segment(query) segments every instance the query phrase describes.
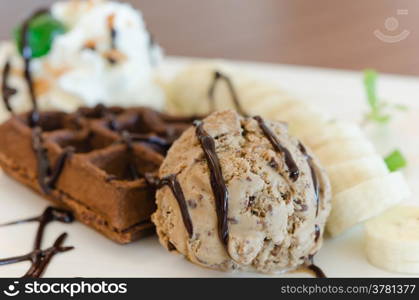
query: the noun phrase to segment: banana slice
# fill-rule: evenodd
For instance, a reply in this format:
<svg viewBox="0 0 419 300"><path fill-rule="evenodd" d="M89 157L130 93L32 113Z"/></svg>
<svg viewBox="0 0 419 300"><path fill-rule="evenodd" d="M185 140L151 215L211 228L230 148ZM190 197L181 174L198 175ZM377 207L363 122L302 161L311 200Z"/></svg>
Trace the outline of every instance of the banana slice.
<svg viewBox="0 0 419 300"><path fill-rule="evenodd" d="M371 142L365 138L356 138L358 139L343 140L333 143L329 143L322 146L318 148L314 151L317 156L320 160L323 165L327 167L330 166L351 160L357 159L375 154L375 149Z"/></svg>
<svg viewBox="0 0 419 300"><path fill-rule="evenodd" d="M387 211L383 214L365 223L365 233L366 237L365 242L367 258L375 266L391 271L405 273L412 273L419 274L419 207L413 206L398 206Z"/></svg>
<svg viewBox="0 0 419 300"><path fill-rule="evenodd" d="M276 112L275 111L277 119L280 119L288 121L295 119L310 117L312 114L316 114L317 110L311 105L307 103L297 100L293 100L284 103L280 103L282 104L278 106L278 108Z"/></svg>
<svg viewBox="0 0 419 300"><path fill-rule="evenodd" d="M250 114L258 114L265 115L266 112L270 112L279 103L289 99L288 94L283 91L274 84L254 78L224 63L216 61L206 61L193 64L181 71L169 84L167 88L168 101L167 106L170 113L185 115L204 115L210 112L211 107L208 94L209 89L214 79L214 72L219 71L228 76L233 86L241 105ZM235 109L231 91L225 81L220 80L215 89L214 94L214 107L218 110L231 109Z"/></svg>
<svg viewBox="0 0 419 300"><path fill-rule="evenodd" d="M352 160L334 165L327 168L326 169L330 179L333 193L337 194L345 190L355 186L365 181L378 177L382 177L390 173L383 159L377 155L372 155L364 158Z"/></svg>
<svg viewBox="0 0 419 300"><path fill-rule="evenodd" d="M291 133L301 138L303 132L305 131L308 126L318 127L321 128L325 127L329 120L326 114L307 104L295 101L291 104L288 104L288 106L278 113L275 119L289 123L289 129Z"/></svg>
<svg viewBox="0 0 419 300"><path fill-rule="evenodd" d="M253 114L257 114L261 115L265 118L275 120L275 119L280 120L278 117L279 112L283 111L287 106L292 105L297 101L289 95L284 93L280 93L276 94L273 94L265 98L260 98L256 100L252 104L249 111Z"/></svg>
<svg viewBox="0 0 419 300"><path fill-rule="evenodd" d="M348 122L338 121L331 121L320 127L314 127L311 125L303 128L301 134L302 138L301 139L313 149L316 149L328 143L334 143L339 140L348 139L346 140L364 138L365 136L361 129L357 124Z"/></svg>
<svg viewBox="0 0 419 300"><path fill-rule="evenodd" d="M208 99L208 90L214 77L214 70L222 70L222 72L230 74L230 70L223 64L213 61L215 62L205 62L192 64L184 69L170 82L168 90L168 102L169 112L177 114L188 115L203 115L209 112L210 106ZM225 84L221 84L215 91L215 95L216 103L223 103L227 106L224 108L229 108L231 96L226 85ZM239 84L237 81L242 80L237 78L231 78L235 86Z"/></svg>
<svg viewBox="0 0 419 300"><path fill-rule="evenodd" d="M250 81L245 84L241 84L240 88L243 94L245 94L247 99L253 99L253 101L248 101L257 103L260 99L264 99L274 95L283 95L286 93L282 91L277 87L277 86L254 79L254 80Z"/></svg>
<svg viewBox="0 0 419 300"><path fill-rule="evenodd" d="M351 188L336 194L332 199L332 210L327 223L327 230L332 236L336 236L355 225L380 214L389 208L410 196L410 192L409 188L401 172L394 172L385 176L366 181Z"/></svg>

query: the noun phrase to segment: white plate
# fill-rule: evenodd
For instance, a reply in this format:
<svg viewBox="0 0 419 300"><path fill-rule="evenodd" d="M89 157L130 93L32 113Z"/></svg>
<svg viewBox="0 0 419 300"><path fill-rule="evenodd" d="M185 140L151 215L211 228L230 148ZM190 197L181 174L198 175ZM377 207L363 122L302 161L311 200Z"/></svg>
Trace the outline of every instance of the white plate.
<svg viewBox="0 0 419 300"><path fill-rule="evenodd" d="M69 225L54 223L48 226L44 246L49 246L58 235L64 231L70 233L65 245L74 245L77 249L56 256L47 270L45 277L199 277L262 276L258 274L240 273L223 273L198 267L184 260L180 255L170 254L161 247L154 236L125 246L120 246L110 241L83 225L78 223ZM290 92L303 100L314 103L340 118L359 120L367 108L362 83L361 73L311 68L237 62L236 64L254 75L277 83ZM415 195L419 192L418 182L419 176L419 78L410 77L382 75L379 82L379 94L385 99L410 106L409 111L398 115L389 128L373 134L381 153L386 154L396 147L402 149L409 159L409 166L405 172ZM407 276L402 274L390 273L376 268L367 262L363 249L363 239L362 228L358 227L338 238L326 241L324 246L315 258L315 262L322 268L329 277L384 277ZM0 223L40 214L48 203L24 187L10 179L0 169ZM0 258L24 254L31 249L37 224L23 224L9 227L0 228ZM18 264L0 267L0 277L13 277L23 275L28 266L27 262ZM170 58L162 69L165 76L170 76L191 59ZM280 276L310 276L294 273ZM418 203L419 199L410 199L411 202Z"/></svg>

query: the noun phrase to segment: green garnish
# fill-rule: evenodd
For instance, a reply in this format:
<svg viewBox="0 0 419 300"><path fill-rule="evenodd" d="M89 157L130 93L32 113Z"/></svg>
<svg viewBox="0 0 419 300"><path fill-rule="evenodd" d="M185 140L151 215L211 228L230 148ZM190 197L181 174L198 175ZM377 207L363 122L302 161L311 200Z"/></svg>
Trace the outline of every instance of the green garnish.
<svg viewBox="0 0 419 300"><path fill-rule="evenodd" d="M390 104L386 102L380 100L377 96L376 90L378 74L375 70L370 69L366 69L364 72L364 84L366 92L367 98L368 103L371 110L366 116L366 120L374 121L378 123L384 124L389 122L391 118L390 114L384 112L392 109L401 111L405 111L409 108L407 106L399 104Z"/></svg>
<svg viewBox="0 0 419 300"><path fill-rule="evenodd" d="M395 150L384 159L387 166L390 171L393 172L405 167L406 167L407 163L406 159L405 158L402 153L398 150Z"/></svg>
<svg viewBox="0 0 419 300"><path fill-rule="evenodd" d="M371 111L367 115L367 119L381 123L386 123L390 120L391 116L382 112L385 105L384 103L379 101L376 92L376 84L378 75L375 70L368 69L364 71L364 83L366 91L368 103L370 107Z"/></svg>
<svg viewBox="0 0 419 300"><path fill-rule="evenodd" d="M408 109L409 108L405 105L399 104L397 104L393 106L394 108L400 111L407 111Z"/></svg>
<svg viewBox="0 0 419 300"><path fill-rule="evenodd" d="M364 82L366 90L367 95L367 99L371 108L373 109L377 109L378 105L378 100L376 94L376 87L377 73L375 70L367 69L368 70L364 70Z"/></svg>
<svg viewBox="0 0 419 300"><path fill-rule="evenodd" d="M29 25L28 32L28 44L32 51L32 58L37 58L41 57L45 55L50 51L54 38L58 35L62 34L66 32L65 26L58 20L53 17L49 13L45 13L38 16L31 21ZM14 38L17 45L20 53L22 54L23 50L22 32L22 26L18 26L14 31Z"/></svg>

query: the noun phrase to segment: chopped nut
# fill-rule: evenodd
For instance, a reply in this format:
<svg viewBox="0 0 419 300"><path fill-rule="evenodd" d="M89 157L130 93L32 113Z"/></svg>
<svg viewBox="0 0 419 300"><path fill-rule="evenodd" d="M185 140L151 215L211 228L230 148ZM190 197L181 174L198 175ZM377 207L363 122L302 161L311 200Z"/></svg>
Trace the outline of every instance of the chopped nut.
<svg viewBox="0 0 419 300"><path fill-rule="evenodd" d="M187 202L188 206L192 209L195 209L197 206L197 204L195 200L191 199L189 200L187 200Z"/></svg>
<svg viewBox="0 0 419 300"><path fill-rule="evenodd" d="M227 219L229 223L234 224L238 224L239 223L237 219L233 217L230 217Z"/></svg>
<svg viewBox="0 0 419 300"><path fill-rule="evenodd" d="M275 159L276 158L271 158L271 159L268 164L270 167L276 170L277 170L279 166L278 165L278 164Z"/></svg>
<svg viewBox="0 0 419 300"><path fill-rule="evenodd" d="M118 50L114 49L107 51L102 55L112 64L114 64L119 63L127 59L127 57L125 54Z"/></svg>

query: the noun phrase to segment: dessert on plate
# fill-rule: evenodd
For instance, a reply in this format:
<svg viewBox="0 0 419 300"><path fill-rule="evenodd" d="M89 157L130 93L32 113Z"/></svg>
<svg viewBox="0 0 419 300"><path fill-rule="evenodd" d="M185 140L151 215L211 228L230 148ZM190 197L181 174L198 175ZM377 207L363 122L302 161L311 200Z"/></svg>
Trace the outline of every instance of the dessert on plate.
<svg viewBox="0 0 419 300"><path fill-rule="evenodd" d="M127 4L102 0L56 2L49 8L36 11L14 29L14 42L1 43L0 51L0 122L6 121L0 125L0 165L7 174L53 202L58 208L47 208L41 216L2 225L30 222L39 222L33 253L0 261L0 265L31 259L31 267L25 276L40 277L53 256L74 248L62 246L67 234L61 234L50 248L41 249L45 225L53 221L69 223L75 218L118 243L130 243L156 230L161 244L170 251L179 253L196 265L224 271L247 270L269 273L290 271L303 267L315 272L319 278L325 275L314 265L313 256L320 250L326 231L332 237L341 235L358 224L365 223L367 257L372 264L389 270L417 273L418 266L417 209L402 207L391 208L409 196L410 192L402 173L390 170L358 124L335 119L315 106L296 99L274 84L257 78L220 61L206 61L189 65L164 84L157 83L155 69L163 54L145 26L140 13Z"/></svg>

